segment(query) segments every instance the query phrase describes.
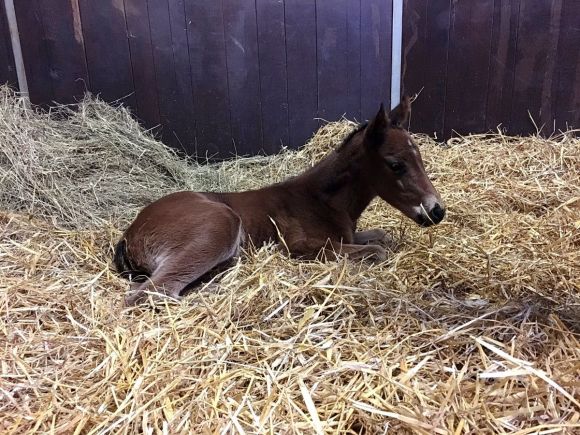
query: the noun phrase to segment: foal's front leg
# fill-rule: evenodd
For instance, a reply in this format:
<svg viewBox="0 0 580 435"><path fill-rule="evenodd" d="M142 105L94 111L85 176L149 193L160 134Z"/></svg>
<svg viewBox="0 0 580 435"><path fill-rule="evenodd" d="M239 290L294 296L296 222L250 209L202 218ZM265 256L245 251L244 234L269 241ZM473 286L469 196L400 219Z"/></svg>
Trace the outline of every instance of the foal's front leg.
<svg viewBox="0 0 580 435"><path fill-rule="evenodd" d="M353 238L355 244L359 244L363 245L372 242L380 242L384 241L387 237L386 232L380 229L374 229L370 230L355 232Z"/></svg>
<svg viewBox="0 0 580 435"><path fill-rule="evenodd" d="M338 253L343 254L347 254L349 258L356 261L366 259L378 262L384 261L387 257L386 250L382 247L378 245L372 244L342 244L337 251Z"/></svg>
<svg viewBox="0 0 580 435"><path fill-rule="evenodd" d="M380 262L386 260L386 251L382 246L371 244L347 244L336 242L317 240L287 240L288 247L293 256L315 259L322 250L327 258L336 259L338 255L344 254L348 255L351 259L356 261L364 259L372 260Z"/></svg>

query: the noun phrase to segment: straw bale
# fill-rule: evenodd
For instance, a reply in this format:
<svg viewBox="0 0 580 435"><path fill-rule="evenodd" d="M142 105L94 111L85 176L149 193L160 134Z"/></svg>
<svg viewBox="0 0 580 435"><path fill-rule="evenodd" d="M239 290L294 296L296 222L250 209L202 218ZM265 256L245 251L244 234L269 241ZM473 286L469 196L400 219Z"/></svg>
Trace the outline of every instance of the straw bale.
<svg viewBox="0 0 580 435"><path fill-rule="evenodd" d="M417 135L428 168L448 205L448 218L439 226L423 230L380 201L374 201L362 218L361 228L381 227L393 235L390 258L378 265L340 260L328 263L295 261L272 245L245 252L234 266L179 304L167 303L151 308L124 309L122 301L127 284L110 270L111 249L127 221L143 203L175 189L243 189L286 177L316 161L354 126L347 120L326 125L299 151L284 150L277 156L242 159L208 165L185 162L138 127L127 112L88 97L77 107L60 107L49 115L26 109L16 95L2 87L0 110L0 310L0 432L5 433L142 433L385 433L577 433L580 429L580 140L568 134L552 138L487 135L459 137L444 146Z"/></svg>

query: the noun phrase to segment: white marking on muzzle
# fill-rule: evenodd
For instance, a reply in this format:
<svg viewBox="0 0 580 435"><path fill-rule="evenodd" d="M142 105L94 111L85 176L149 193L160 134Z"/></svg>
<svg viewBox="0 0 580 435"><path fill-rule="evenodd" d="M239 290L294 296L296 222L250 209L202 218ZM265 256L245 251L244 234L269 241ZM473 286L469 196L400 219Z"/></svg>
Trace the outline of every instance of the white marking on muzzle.
<svg viewBox="0 0 580 435"><path fill-rule="evenodd" d="M413 209L417 215L421 215L427 219L431 220L429 213L438 203L437 197L433 195L428 195L430 196L425 197L418 206L414 206Z"/></svg>

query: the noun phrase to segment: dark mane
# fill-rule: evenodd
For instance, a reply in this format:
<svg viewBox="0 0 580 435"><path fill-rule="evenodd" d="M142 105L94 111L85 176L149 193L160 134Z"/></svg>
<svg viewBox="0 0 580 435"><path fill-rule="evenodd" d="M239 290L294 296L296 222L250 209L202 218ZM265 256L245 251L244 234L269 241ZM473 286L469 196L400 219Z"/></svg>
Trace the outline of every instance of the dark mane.
<svg viewBox="0 0 580 435"><path fill-rule="evenodd" d="M337 152L340 152L349 141L358 133L363 130L368 126L368 122L364 122L359 124L345 137L341 143L336 149Z"/></svg>
<svg viewBox="0 0 580 435"><path fill-rule="evenodd" d="M344 161L344 157L338 157L336 154L340 153L345 149L347 144L352 140L355 135L363 130L368 126L368 121L357 125L342 141L335 149L336 153L335 157L331 157L332 153L320 163L327 164L332 161L332 172L328 175L328 179L323 188L324 194L329 195L335 194L351 181L353 168L353 164L352 160ZM336 166L337 159L338 159L343 162L343 163Z"/></svg>

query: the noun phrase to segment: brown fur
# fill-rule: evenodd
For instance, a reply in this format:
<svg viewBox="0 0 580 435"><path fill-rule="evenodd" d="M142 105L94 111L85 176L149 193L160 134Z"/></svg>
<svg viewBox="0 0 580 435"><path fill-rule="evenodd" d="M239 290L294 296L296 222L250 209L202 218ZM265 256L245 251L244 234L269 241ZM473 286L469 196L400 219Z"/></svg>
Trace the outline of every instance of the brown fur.
<svg viewBox="0 0 580 435"><path fill-rule="evenodd" d="M332 257L338 252L356 259L367 257L380 261L386 257L385 249L376 243L385 236L381 229L356 233L357 220L373 198L377 195L423 226L443 220L444 210L437 193L426 175L419 151L407 131L400 127L409 117L410 103L407 97L388 116L382 106L377 115L369 124L354 131L341 146L313 167L296 177L261 189L236 193L207 193L181 192L170 194L145 207L125 233L117 248L115 262L119 272L147 277L132 284L132 291L126 301L129 306L141 301L147 293L155 290L178 299L185 288L221 264L235 257L244 243L250 240L257 246L270 241L277 241L280 233L292 255L304 258L315 258L321 251ZM399 168L404 165L404 174Z"/></svg>

